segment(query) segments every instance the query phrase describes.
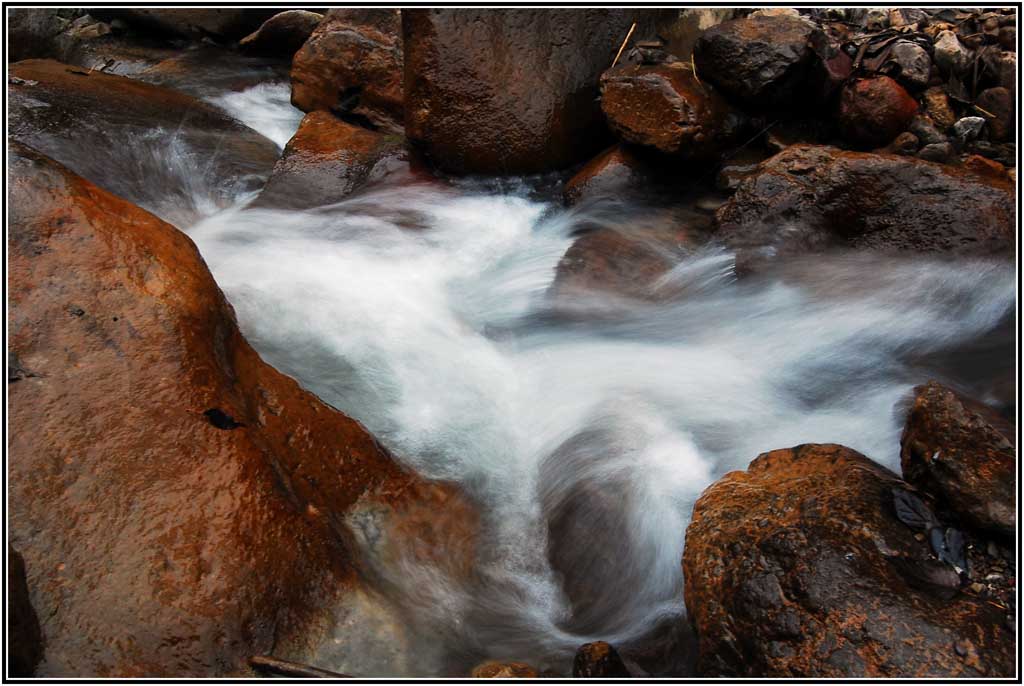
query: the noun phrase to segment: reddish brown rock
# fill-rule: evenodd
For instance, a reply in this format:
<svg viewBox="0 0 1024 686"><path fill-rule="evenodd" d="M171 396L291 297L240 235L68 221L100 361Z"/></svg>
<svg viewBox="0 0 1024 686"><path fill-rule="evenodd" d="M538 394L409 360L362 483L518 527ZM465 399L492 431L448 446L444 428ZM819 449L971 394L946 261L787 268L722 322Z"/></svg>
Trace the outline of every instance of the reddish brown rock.
<svg viewBox="0 0 1024 686"><path fill-rule="evenodd" d="M1013 93L1005 87L994 87L981 92L976 101L977 108L980 108L979 112L986 120L991 140L1002 141L1012 140L1015 130L1016 119L1015 114L1015 105Z"/></svg>
<svg viewBox="0 0 1024 686"><path fill-rule="evenodd" d="M403 54L400 11L396 9L348 9L332 9L293 58L291 74L292 86L292 105L304 111L329 110L339 115L359 118L375 126L395 131L401 129L403 117Z"/></svg>
<svg viewBox="0 0 1024 686"><path fill-rule="evenodd" d="M493 661L481 664L474 668L470 676L474 678L501 678L506 679L511 678L536 679L539 675L538 671L530 665L519 662L499 662Z"/></svg>
<svg viewBox="0 0 1024 686"><path fill-rule="evenodd" d="M233 202L239 192L257 189L267 177L279 155L276 144L211 105L183 93L137 80L73 67L50 60L26 60L10 66L9 74L20 80L8 84L9 137L39 150L92 182L175 223L188 224L198 218L197 189L208 191L210 201L225 206ZM174 164L188 164L191 176L167 168Z"/></svg>
<svg viewBox="0 0 1024 686"><path fill-rule="evenodd" d="M887 144L900 133L907 129L917 112L917 103L898 82L887 76L876 76L871 78L849 81L840 95L839 123L845 138L859 145L873 147Z"/></svg>
<svg viewBox="0 0 1024 686"><path fill-rule="evenodd" d="M602 640L581 645L574 658L572 674L573 678L626 678L632 675L613 646Z"/></svg>
<svg viewBox="0 0 1024 686"><path fill-rule="evenodd" d="M271 54L291 58L300 49L323 19L325 15L304 10L288 10L274 15L268 19L255 31L239 41L239 48L244 51L262 54Z"/></svg>
<svg viewBox="0 0 1024 686"><path fill-rule="evenodd" d="M583 200L593 200L603 198L621 198L633 195L647 184L649 180L645 163L631 150L621 143L606 150L591 160L564 185L563 198L567 205L573 205Z"/></svg>
<svg viewBox="0 0 1024 686"><path fill-rule="evenodd" d="M673 64L620 66L605 72L601 78L601 106L611 127L623 140L687 159L712 159L722 152L736 137L741 125L741 119L714 90L710 85L699 83L687 65L678 62Z"/></svg>
<svg viewBox="0 0 1024 686"><path fill-rule="evenodd" d="M762 163L758 172L741 182L734 196L715 214L721 240L751 257L801 253L839 246L894 251L985 253L1009 253L1015 241L1013 188L1009 183L981 177L968 171L904 156L843 151L825 146L795 145Z"/></svg>
<svg viewBox="0 0 1024 686"><path fill-rule="evenodd" d="M212 38L218 40L236 40L255 30L267 19L279 10L256 8L207 8L167 8L91 9L92 14L105 20L120 19L141 30L150 31L157 35L191 39Z"/></svg>
<svg viewBox="0 0 1024 686"><path fill-rule="evenodd" d="M644 20L644 10L604 9L501 9L411 9L402 12L405 53L406 135L438 166L453 173L522 174L564 168L589 157L610 143L597 99L600 74L608 69L633 21Z"/></svg>
<svg viewBox="0 0 1024 686"><path fill-rule="evenodd" d="M792 98L800 96L811 68L815 61L815 45L824 42L824 34L812 23L802 18L788 14L762 14L726 21L705 31L697 41L693 56L699 78L719 88L725 95L751 104L788 107L794 105Z"/></svg>
<svg viewBox="0 0 1024 686"><path fill-rule="evenodd" d="M238 331L232 310L188 237L152 215L104 191L34 151L13 142L9 170L9 350L16 367L9 369L9 537L25 557L28 582L46 641L46 657L37 674L54 677L205 677L247 674L251 655L272 654L303 663L328 634L345 644L360 634L360 610L350 609L344 626L334 626L333 614L362 584L358 571L365 556L416 556L417 541L427 541L434 556L459 560L472 548L475 516L463 498L446 485L425 483L402 469L360 424L331 408L263 362ZM376 542L364 549L345 522L350 512L375 510ZM457 523L456 531L434 531L436 522ZM439 519L425 519L420 511L434 511Z"/></svg>
<svg viewBox="0 0 1024 686"><path fill-rule="evenodd" d="M976 154L973 154L966 157L963 162L964 168L969 170L976 174L992 179L998 182L1004 182L1009 181L1006 167L998 162Z"/></svg>
<svg viewBox="0 0 1024 686"><path fill-rule="evenodd" d="M945 506L969 525L1011 537L1015 531L1016 480L1016 456L1013 426L990 408L962 396L934 381L917 388L901 439L901 460L903 476L907 481L932 494Z"/></svg>
<svg viewBox="0 0 1024 686"><path fill-rule="evenodd" d="M373 177L375 168L379 175L385 171L386 161L402 154L401 143L395 137L362 128L343 121L326 111L318 111L305 115L296 133L286 146L265 187L252 206L289 209L303 209L335 203L343 199Z"/></svg>
<svg viewBox="0 0 1024 686"><path fill-rule="evenodd" d="M24 558L8 543L6 560L7 566L7 577L6 596L7 600L6 615L8 620L6 649L7 661L7 670L10 676L18 678L32 677L36 667L43 657L44 648L38 618L32 604L29 590L27 584Z"/></svg>
<svg viewBox="0 0 1024 686"><path fill-rule="evenodd" d="M813 444L761 454L745 472L731 472L707 489L697 501L687 533L683 564L686 610L699 638L698 674L705 677L848 678L998 677L1012 675L1015 669L1015 632L1005 624L1007 612L974 595L956 592L957 572L932 557L930 546L896 516L893 492L909 488L896 475L847 447ZM948 581L953 587L936 588L931 584Z"/></svg>

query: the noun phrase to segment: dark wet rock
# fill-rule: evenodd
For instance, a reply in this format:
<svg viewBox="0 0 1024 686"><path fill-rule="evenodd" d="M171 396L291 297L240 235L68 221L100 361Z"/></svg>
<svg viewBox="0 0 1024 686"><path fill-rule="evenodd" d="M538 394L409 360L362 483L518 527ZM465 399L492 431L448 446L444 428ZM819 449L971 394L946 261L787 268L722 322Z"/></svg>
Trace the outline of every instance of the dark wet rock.
<svg viewBox="0 0 1024 686"><path fill-rule="evenodd" d="M691 160L713 159L734 142L742 126L742 119L710 85L699 83L687 64L678 63L650 66L637 65L616 67L601 75L601 107L612 129L625 141L653 148L663 153Z"/></svg>
<svg viewBox="0 0 1024 686"><path fill-rule="evenodd" d="M1012 92L1016 92L1017 82L1017 53L993 49L986 49L981 54L981 62L984 69L983 73L989 86L1006 88Z"/></svg>
<svg viewBox="0 0 1024 686"><path fill-rule="evenodd" d="M893 251L1000 253L1011 251L1015 238L1013 188L1008 184L982 178L966 171L903 156L843 151L831 147L798 145L788 149L763 163L757 174L742 182L733 197L715 214L720 238L728 245L743 252L751 259L769 258L775 255L817 251L837 246Z"/></svg>
<svg viewBox="0 0 1024 686"><path fill-rule="evenodd" d="M43 659L44 649L43 640L37 615L32 605L24 559L9 543L7 549L7 584L6 588L7 602L6 614L7 618L7 670L10 676L18 678L32 677L38 664Z"/></svg>
<svg viewBox="0 0 1024 686"><path fill-rule="evenodd" d="M334 203L342 200L375 176L386 171L387 162L403 154L401 140L396 137L365 129L343 121L326 111L315 111L304 117L296 133L286 146L266 185L252 205L256 207L287 209L306 209Z"/></svg>
<svg viewBox="0 0 1024 686"><path fill-rule="evenodd" d="M93 182L172 221L188 224L199 216L198 202L206 201L226 206L242 191L260 187L278 158L277 145L214 107L182 93L129 78L88 71L49 60L30 60L11 65L9 73L22 81L8 84L9 137L38 149ZM187 174L167 167L175 163L189 166ZM196 186L211 195L198 199Z"/></svg>
<svg viewBox="0 0 1024 686"><path fill-rule="evenodd" d="M920 146L920 141L917 136L907 130L897 136L889 145L882 149L875 151L881 153L886 153L900 155L914 155L918 150Z"/></svg>
<svg viewBox="0 0 1024 686"><path fill-rule="evenodd" d="M920 159L932 162L943 163L953 156L955 151L951 143L947 142L931 143L924 146L918 151L917 156Z"/></svg>
<svg viewBox="0 0 1024 686"><path fill-rule="evenodd" d="M908 127L917 113L917 103L904 88L887 75L850 81L843 89L840 99L839 121L844 137L853 143L867 147L884 145Z"/></svg>
<svg viewBox="0 0 1024 686"><path fill-rule="evenodd" d="M724 22L705 31L697 42L693 56L698 76L716 86L726 95L751 104L785 107L794 104L791 100L799 94L816 55L812 43L821 43L825 39L820 29L806 19L785 15L768 16L760 15L736 19Z"/></svg>
<svg viewBox="0 0 1024 686"><path fill-rule="evenodd" d="M1015 26L1004 26L999 29L997 39L1000 46L1006 50L1015 50L1017 43L1017 31Z"/></svg>
<svg viewBox="0 0 1024 686"><path fill-rule="evenodd" d="M956 121L957 118L954 112L949 98L946 92L940 87L933 87L926 90L922 99L927 114L938 127L943 131L950 129Z"/></svg>
<svg viewBox="0 0 1024 686"><path fill-rule="evenodd" d="M409 9L402 13L405 40L406 134L436 166L453 173L522 174L564 168L588 158L611 143L597 99L599 76L609 68L633 21L645 21L646 11L618 9L512 9L499 11L460 8L456 9Z"/></svg>
<svg viewBox="0 0 1024 686"><path fill-rule="evenodd" d="M577 651L573 663L572 678L624 678L632 676L622 659L614 647L605 641L597 641L582 645Z"/></svg>
<svg viewBox="0 0 1024 686"><path fill-rule="evenodd" d="M730 7L711 7L695 8L691 7L677 10L676 16L660 21L657 31L657 35L664 38L666 42L665 50L685 62L689 62L695 45L701 34L706 30L725 21L735 18L740 10Z"/></svg>
<svg viewBox="0 0 1024 686"><path fill-rule="evenodd" d="M948 141L947 137L938 129L932 119L926 114L918 114L911 122L907 130L916 136L925 145L944 143Z"/></svg>
<svg viewBox="0 0 1024 686"><path fill-rule="evenodd" d="M978 113L983 115L987 122L990 138L995 141L1006 141L1012 139L1016 128L1015 105L1013 93L1008 89L1001 87L993 87L980 92L975 104L982 110Z"/></svg>
<svg viewBox="0 0 1024 686"><path fill-rule="evenodd" d="M651 182L651 171L646 162L626 145L618 144L602 152L580 169L563 187L563 199L567 205L573 205L585 200L591 201L608 198L619 199L639 195Z"/></svg>
<svg viewBox="0 0 1024 686"><path fill-rule="evenodd" d="M329 110L340 116L395 132L401 131L404 111L403 76L403 52L400 11L396 9L341 8L330 10L292 60L292 105L304 111Z"/></svg>
<svg viewBox="0 0 1024 686"><path fill-rule="evenodd" d="M219 96L231 92L239 92L258 85L272 82L281 83L287 81L289 62L278 57L247 55L215 45L203 44L181 51L135 74L135 78L152 84L174 89L201 99Z"/></svg>
<svg viewBox="0 0 1024 686"><path fill-rule="evenodd" d="M9 62L15 62L26 59L54 57L54 45L57 39L68 30L74 20L85 14L85 10L80 8L40 8L12 7L7 10L6 25L7 31L6 42Z"/></svg>
<svg viewBox="0 0 1024 686"><path fill-rule="evenodd" d="M519 662L505 662L491 661L479 665L473 669L470 676L474 678L520 679L536 679L539 675L538 671L533 667L525 663Z"/></svg>
<svg viewBox="0 0 1024 686"><path fill-rule="evenodd" d="M266 20L279 11L274 9L248 8L208 8L110 8L89 10L93 15L106 21L119 19L141 31L147 31L160 36L195 39L208 38L223 41L237 40L255 30Z"/></svg>
<svg viewBox="0 0 1024 686"><path fill-rule="evenodd" d="M239 48L244 51L262 54L271 54L291 58L300 49L323 19L325 15L305 10L288 10L274 15L268 19L255 31L239 40Z"/></svg>
<svg viewBox="0 0 1024 686"><path fill-rule="evenodd" d="M899 520L892 506L893 488L908 488L896 475L848 447L810 444L759 455L744 472L731 472L707 489L697 501L687 533L683 564L687 612L699 638L698 675L709 677L800 677L807 678L994 677L1014 673L1015 635L1004 626L1004 612L979 598L934 585L948 582L928 571L942 564L932 557L930 546ZM977 651L974 659L954 651L955 641L969 642Z"/></svg>
<svg viewBox="0 0 1024 686"><path fill-rule="evenodd" d="M731 161L720 169L716 181L716 187L721 190L726 191L735 191L743 181L757 172L760 164L760 160L756 161L744 162Z"/></svg>
<svg viewBox="0 0 1024 686"><path fill-rule="evenodd" d="M934 494L942 504L972 526L1010 537L1015 531L1016 460L1013 427L993 410L934 382L915 388L915 397L901 438L901 461L904 478L924 491Z"/></svg>
<svg viewBox="0 0 1024 686"><path fill-rule="evenodd" d="M961 75L966 72L972 61L972 56L969 50L962 44L954 31L947 30L941 32L936 36L933 53L935 62L944 75Z"/></svg>
<svg viewBox="0 0 1024 686"><path fill-rule="evenodd" d="M92 184L30 148L9 143L9 345L23 365L46 373L9 385L9 515L7 535L25 558L32 598L46 643L46 655L36 674L51 677L186 677L247 676L250 656L270 653L304 663L323 641L350 646L363 635L367 621L379 628L383 601L372 601L357 566L380 555L398 566L426 551L440 559L467 560L475 533L473 510L455 488L421 480L403 469L360 424L328 406L264 362L239 333L232 310L189 237L158 218ZM361 543L348 522L363 510L374 513L374 541ZM212 408L239 425L227 431L209 421ZM348 649L333 663L343 671L363 657ZM383 634L385 644L400 638Z"/></svg>
<svg viewBox="0 0 1024 686"><path fill-rule="evenodd" d="M914 41L899 41L891 48L889 59L895 68L894 78L907 89L918 91L926 87L930 81L931 58L926 50Z"/></svg>

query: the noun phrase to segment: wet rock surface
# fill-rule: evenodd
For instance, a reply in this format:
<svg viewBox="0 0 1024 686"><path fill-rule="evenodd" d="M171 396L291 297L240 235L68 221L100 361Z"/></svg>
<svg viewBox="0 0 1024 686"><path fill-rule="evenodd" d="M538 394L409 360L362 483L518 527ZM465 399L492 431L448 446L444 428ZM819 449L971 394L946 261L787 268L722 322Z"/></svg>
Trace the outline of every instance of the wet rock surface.
<svg viewBox="0 0 1024 686"><path fill-rule="evenodd" d="M105 20L119 19L142 30L173 37L198 39L209 38L221 41L237 40L255 30L266 20L275 14L278 10L254 8L143 8L121 9L91 9L94 15Z"/></svg>
<svg viewBox="0 0 1024 686"><path fill-rule="evenodd" d="M1006 609L959 590L960 581L954 567L937 559L929 545L898 517L893 496L909 488L894 474L849 448L835 445L810 444L760 455L745 472L731 472L707 489L697 501L687 535L683 562L687 610L699 640L698 674L705 676L818 677L994 677L1013 673L1015 633L1006 624Z"/></svg>
<svg viewBox="0 0 1024 686"><path fill-rule="evenodd" d="M901 441L901 464L904 478L922 490L934 495L942 505L971 526L1002 536L1011 537L1015 531L1016 479L1016 454L1014 425L989 408L933 381L916 388Z"/></svg>
<svg viewBox="0 0 1024 686"><path fill-rule="evenodd" d="M625 678L633 676L614 647L606 642L598 641L581 645L574 658L572 674L573 678Z"/></svg>
<svg viewBox="0 0 1024 686"><path fill-rule="evenodd" d="M423 482L401 468L362 426L323 403L262 361L237 331L233 313L190 240L167 223L88 182L28 147L10 144L10 348L21 368L33 372L10 378L10 539L25 558L28 582L47 647L39 676L207 676L247 674L250 655L271 653L302 662L327 634L349 644L378 600L351 612L340 629L331 614L365 584L357 578L362 559L398 560L418 556L413 540L425 541L435 555L461 560L444 542L471 545L474 516L466 501L446 485ZM364 546L345 522L347 513L373 509L377 536ZM460 523L455 531L433 533L440 520ZM421 509L441 515L424 521Z"/></svg>
<svg viewBox="0 0 1024 686"><path fill-rule="evenodd" d="M323 19L325 15L305 10L289 10L279 13L266 20L259 28L239 41L239 48L247 52L279 55L290 58L300 49Z"/></svg>
<svg viewBox="0 0 1024 686"><path fill-rule="evenodd" d="M602 199L619 199L641 193L648 183L651 172L642 158L627 145L619 144L604 151L585 164L563 187L563 199L567 205L573 205L585 200L594 201Z"/></svg>
<svg viewBox="0 0 1024 686"><path fill-rule="evenodd" d="M916 101L894 80L885 75L848 82L841 93L839 115L839 121L845 136L853 143L869 147L886 144L907 128L917 113L918 107Z"/></svg>
<svg viewBox="0 0 1024 686"><path fill-rule="evenodd" d="M400 11L395 9L331 9L292 59L292 105L306 112L325 109L338 115L390 131L399 131L402 126L404 106L403 81L403 49Z"/></svg>
<svg viewBox="0 0 1024 686"><path fill-rule="evenodd" d="M142 206L176 223L187 224L199 216L199 203L226 204L238 191L258 188L267 177L278 156L277 145L216 108L180 92L128 78L89 71L50 60L28 60L11 65L9 74L19 80L8 83L11 138L37 149L109 191ZM196 189L167 167L158 152L176 148L195 166L188 174L209 177L213 197L197 197Z"/></svg>
<svg viewBox="0 0 1024 686"><path fill-rule="evenodd" d="M486 662L474 668L470 676L474 678L517 679L536 679L539 675L538 671L533 667L525 663L519 662Z"/></svg>
<svg viewBox="0 0 1024 686"><path fill-rule="evenodd" d="M403 164L404 151L400 140L395 137L361 128L343 121L326 111L315 111L305 116L296 134L287 144L266 185L251 206L284 209L305 209L334 203L342 200L371 179L381 177Z"/></svg>
<svg viewBox="0 0 1024 686"><path fill-rule="evenodd" d="M563 168L588 158L609 143L598 100L598 77L608 68L634 20L642 17L643 11L607 9L517 9L498 12L462 9L415 9L402 12L405 42L406 134L434 164L451 173L524 174Z"/></svg>
<svg viewBox="0 0 1024 686"><path fill-rule="evenodd" d="M851 152L823 146L795 145L764 162L757 173L741 182L734 196L715 214L720 238L730 247L753 251L747 256L765 258L780 254L816 251L838 246L895 251L983 253L1006 253L1014 243L1013 190L1009 184L978 176L967 171L897 155Z"/></svg>
<svg viewBox="0 0 1024 686"><path fill-rule="evenodd" d="M7 642L5 653L7 657L7 670L10 676L23 678L33 676L37 665L43 659L44 647L38 618L31 602L31 597L27 583L25 564L23 557L8 542L6 559L7 567L7 584L6 588Z"/></svg>

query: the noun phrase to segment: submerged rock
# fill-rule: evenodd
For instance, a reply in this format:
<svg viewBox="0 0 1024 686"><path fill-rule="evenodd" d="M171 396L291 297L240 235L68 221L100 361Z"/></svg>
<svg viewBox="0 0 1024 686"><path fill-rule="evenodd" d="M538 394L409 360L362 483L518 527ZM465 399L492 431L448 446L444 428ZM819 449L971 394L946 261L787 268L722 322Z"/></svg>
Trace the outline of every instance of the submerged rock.
<svg viewBox="0 0 1024 686"><path fill-rule="evenodd" d="M699 83L687 64L676 63L652 66L642 65L616 67L601 75L601 107L611 127L623 140L686 159L713 159L735 140L742 123L741 118L710 85Z"/></svg>
<svg viewBox="0 0 1024 686"><path fill-rule="evenodd" d="M348 647L331 666L345 672L375 650L383 662L394 634L355 653L367 617L381 612L382 599L352 603L369 588L360 571L364 560L381 557L400 568L427 548L444 570L471 560L476 515L458 491L444 484L424 482L402 468L360 424L323 403L261 360L240 334L232 311L189 237L154 216L101 189L35 151L12 142L9 173L10 350L31 374L10 385L9 537L23 555L47 650L39 676L148 677L245 676L251 655L271 654L305 663L326 635ZM374 539L363 544L346 522L353 512L374 511ZM339 625L334 619L338 608L348 608Z"/></svg>
<svg viewBox="0 0 1024 686"><path fill-rule="evenodd" d="M17 678L33 677L37 664L42 660L44 652L43 640L37 615L32 605L27 580L24 558L8 542L7 549L7 584L6 588L7 602L6 612L8 621L6 653L8 662L6 666L10 676Z"/></svg>
<svg viewBox="0 0 1024 686"><path fill-rule="evenodd" d="M917 388L901 439L901 460L903 475L907 481L932 494L945 506L972 526L1005 536L1012 536L1015 530L1016 484L1016 455L1013 426L988 407L968 399L937 383L931 382Z"/></svg>
<svg viewBox="0 0 1024 686"><path fill-rule="evenodd" d="M697 41L693 56L699 78L713 84L727 95L750 104L778 107L795 105L792 99L798 97L816 56L814 45L824 40L824 34L813 22L788 14L760 14L724 22L707 30Z"/></svg>
<svg viewBox="0 0 1024 686"><path fill-rule="evenodd" d="M326 111L316 111L305 116L296 133L287 144L266 185L254 202L253 207L289 209L305 209L331 204L342 200L373 177L375 171L382 176L387 170L387 160L396 161L403 152L400 140L395 137L361 128L343 121Z"/></svg>
<svg viewBox="0 0 1024 686"><path fill-rule="evenodd" d="M267 177L279 154L276 144L211 105L176 91L133 79L89 71L50 60L27 60L10 66L9 73L19 80L8 84L10 137L44 153L101 187L177 223L189 224L199 216L205 204L226 206L241 192L258 188ZM188 172L179 172L174 166L187 166Z"/></svg>
<svg viewBox="0 0 1024 686"><path fill-rule="evenodd" d="M1005 625L1006 612L974 596L956 592L959 581L953 568L933 558L928 542L915 538L915 530L900 521L893 507L893 491L908 487L894 474L855 451L842 446L813 444L765 453L753 461L745 472L731 472L708 488L697 501L687 533L683 564L687 612L699 639L698 674L707 677L833 678L994 677L1013 674L1015 667L1015 634Z"/></svg>
<svg viewBox="0 0 1024 686"><path fill-rule="evenodd" d="M839 246L897 251L984 253L1010 253L1015 240L1013 187L1008 183L982 178L967 171L903 156L845 151L825 146L795 145L764 162L757 173L741 182L734 196L715 214L720 236L725 243L753 258L813 251Z"/></svg>
<svg viewBox="0 0 1024 686"><path fill-rule="evenodd" d="M884 145L908 128L917 113L917 103L902 86L888 76L878 76L870 78L851 81L843 88L840 98L839 122L845 138L857 144L868 147Z"/></svg>
<svg viewBox="0 0 1024 686"><path fill-rule="evenodd" d="M404 105L403 82L403 53L400 10L395 9L341 8L330 10L292 59L292 105L306 112L324 109L390 131L399 131L402 127Z"/></svg>
<svg viewBox="0 0 1024 686"><path fill-rule="evenodd" d="M267 20L255 31L239 41L239 48L248 52L279 55L290 58L300 49L323 19L325 15L304 10L289 10L276 14Z"/></svg>
<svg viewBox="0 0 1024 686"><path fill-rule="evenodd" d="M405 46L406 134L434 164L451 173L524 174L563 168L588 158L610 142L597 99L600 74L609 68L633 21L643 20L644 11L612 9L510 9L498 11L460 8L456 9L412 9L402 12Z"/></svg>

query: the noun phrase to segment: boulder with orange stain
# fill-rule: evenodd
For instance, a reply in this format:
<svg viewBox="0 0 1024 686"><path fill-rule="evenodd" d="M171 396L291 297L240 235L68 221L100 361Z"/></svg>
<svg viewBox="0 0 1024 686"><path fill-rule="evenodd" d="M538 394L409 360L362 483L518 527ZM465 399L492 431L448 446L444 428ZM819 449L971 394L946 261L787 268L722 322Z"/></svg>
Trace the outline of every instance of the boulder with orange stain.
<svg viewBox="0 0 1024 686"><path fill-rule="evenodd" d="M12 142L10 149L9 244L9 536L25 558L32 601L38 613L47 651L37 673L46 676L217 676L245 674L250 655L267 653L303 662L332 631L331 611L363 587L367 555L385 561L412 554L427 540L437 546L430 553L465 569L474 546L475 511L458 491L442 483L427 483L402 468L360 424L328 406L261 360L240 334L231 309L189 237L154 216L98 188L33 149ZM378 534L370 541L359 540L346 520L351 510L376 507ZM352 632L359 636L359 615L349 617Z"/></svg>

